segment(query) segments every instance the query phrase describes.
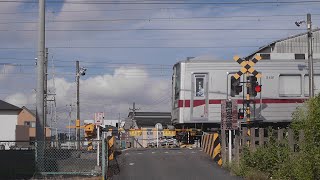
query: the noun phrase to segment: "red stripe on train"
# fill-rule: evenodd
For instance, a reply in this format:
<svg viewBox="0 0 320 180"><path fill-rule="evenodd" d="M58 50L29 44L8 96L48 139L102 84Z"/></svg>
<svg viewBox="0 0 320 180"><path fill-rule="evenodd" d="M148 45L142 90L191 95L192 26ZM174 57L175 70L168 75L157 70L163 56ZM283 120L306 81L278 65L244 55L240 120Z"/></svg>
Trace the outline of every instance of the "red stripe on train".
<svg viewBox="0 0 320 180"><path fill-rule="evenodd" d="M295 103L302 103L308 99L262 99L262 103L267 104L277 104L282 103L286 104ZM178 107L190 107L190 100L179 100L178 103ZM205 104L205 100L193 100L193 107L195 107L200 106ZM221 104L221 100L215 99L217 100L209 100L209 104ZM240 99L237 100L238 104L242 104L244 100ZM254 101L257 103L260 103L260 100L258 99Z"/></svg>

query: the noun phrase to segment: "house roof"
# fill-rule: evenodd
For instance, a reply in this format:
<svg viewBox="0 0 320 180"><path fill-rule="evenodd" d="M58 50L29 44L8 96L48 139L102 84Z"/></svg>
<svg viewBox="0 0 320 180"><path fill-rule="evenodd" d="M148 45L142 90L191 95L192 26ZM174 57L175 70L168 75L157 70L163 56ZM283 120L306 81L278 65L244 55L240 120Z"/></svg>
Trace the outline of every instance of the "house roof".
<svg viewBox="0 0 320 180"><path fill-rule="evenodd" d="M163 125L166 125L171 124L171 113L169 112L136 112L135 115L135 119L138 126L141 127L151 126L155 126L155 124L160 123ZM129 117L131 117L132 113L131 111L128 116Z"/></svg>
<svg viewBox="0 0 320 180"><path fill-rule="evenodd" d="M301 36L303 36L307 34L309 32L303 32L305 33L301 33L291 36L287 37L277 40L274 41L268 44L261 47L257 50L245 57L245 59L249 58L260 52L265 49L271 46L272 46L277 43L291 39ZM311 31L314 32L320 31L320 29L318 28L314 29Z"/></svg>
<svg viewBox="0 0 320 180"><path fill-rule="evenodd" d="M27 111L32 115L35 117L36 115L36 110L30 110L26 107L24 106L21 108Z"/></svg>
<svg viewBox="0 0 320 180"><path fill-rule="evenodd" d="M19 111L22 109L18 107L6 102L2 100L0 100L0 110L8 110L15 111Z"/></svg>

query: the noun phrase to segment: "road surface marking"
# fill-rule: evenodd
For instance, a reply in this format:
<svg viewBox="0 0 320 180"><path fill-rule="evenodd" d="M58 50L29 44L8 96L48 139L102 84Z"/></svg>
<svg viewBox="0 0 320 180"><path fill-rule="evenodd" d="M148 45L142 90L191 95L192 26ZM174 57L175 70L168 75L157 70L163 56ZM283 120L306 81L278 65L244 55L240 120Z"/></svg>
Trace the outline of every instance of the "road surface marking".
<svg viewBox="0 0 320 180"><path fill-rule="evenodd" d="M181 153L183 152L179 152L177 153Z"/></svg>
<svg viewBox="0 0 320 180"><path fill-rule="evenodd" d="M168 154L168 152L166 152L164 153Z"/></svg>
<svg viewBox="0 0 320 180"><path fill-rule="evenodd" d="M157 152L152 152L152 154L155 154Z"/></svg>
<svg viewBox="0 0 320 180"><path fill-rule="evenodd" d="M193 151L192 151L191 153L197 153Z"/></svg>
<svg viewBox="0 0 320 180"><path fill-rule="evenodd" d="M136 153L139 154L144 154L142 153Z"/></svg>
<svg viewBox="0 0 320 180"><path fill-rule="evenodd" d="M130 166L132 166L136 163L129 163Z"/></svg>

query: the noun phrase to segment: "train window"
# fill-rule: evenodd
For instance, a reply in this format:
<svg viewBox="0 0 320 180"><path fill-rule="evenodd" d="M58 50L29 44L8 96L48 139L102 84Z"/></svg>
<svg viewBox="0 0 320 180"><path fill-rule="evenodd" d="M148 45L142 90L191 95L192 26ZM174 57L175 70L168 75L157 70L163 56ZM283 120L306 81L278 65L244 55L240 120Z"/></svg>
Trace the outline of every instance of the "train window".
<svg viewBox="0 0 320 180"><path fill-rule="evenodd" d="M315 95L319 93L320 93L320 75L314 75L314 93ZM305 96L309 96L309 77L310 76L306 75L304 77L304 94Z"/></svg>
<svg viewBox="0 0 320 180"><path fill-rule="evenodd" d="M194 88L194 95L197 97L205 97L205 87L206 89L205 78L206 76L203 74L196 74L194 77L194 83L195 81Z"/></svg>
<svg viewBox="0 0 320 180"><path fill-rule="evenodd" d="M263 61L264 60L270 60L270 54L268 53L261 53L260 55Z"/></svg>
<svg viewBox="0 0 320 180"><path fill-rule="evenodd" d="M174 92L175 96L175 99L179 99L181 84L181 71L180 64L177 64L175 67L175 77L174 75L175 81L174 79L175 85L174 83L175 87L174 85L175 89L174 87L175 94Z"/></svg>
<svg viewBox="0 0 320 180"><path fill-rule="evenodd" d="M196 84L195 91L196 89L195 94L197 97L204 97L204 79L203 77L199 77L197 78L196 79Z"/></svg>
<svg viewBox="0 0 320 180"><path fill-rule="evenodd" d="M279 78L279 96L294 97L301 96L302 92L301 94L302 89L301 82L301 76L299 75L280 75Z"/></svg>
<svg viewBox="0 0 320 180"><path fill-rule="evenodd" d="M295 59L305 59L305 54L295 54Z"/></svg>

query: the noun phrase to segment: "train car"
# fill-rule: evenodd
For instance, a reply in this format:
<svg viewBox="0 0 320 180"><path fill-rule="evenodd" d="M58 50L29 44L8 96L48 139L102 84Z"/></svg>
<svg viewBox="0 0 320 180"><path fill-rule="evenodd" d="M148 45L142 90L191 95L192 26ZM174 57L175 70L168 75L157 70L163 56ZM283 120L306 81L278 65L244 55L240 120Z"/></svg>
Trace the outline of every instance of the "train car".
<svg viewBox="0 0 320 180"><path fill-rule="evenodd" d="M221 119L221 101L228 99L237 99L239 112L243 107L242 103L245 98L245 93L240 93L232 98L231 89L231 79L234 74L238 72L241 66L233 60L225 61L194 60L190 59L175 64L173 68L172 89L172 123L179 128L194 128L219 126ZM261 92L255 97L253 97L255 103L251 105L251 120L266 123L283 123L290 122L292 118L292 112L307 99L309 95L308 70L308 65L305 60L261 60L254 66L256 70L262 74L262 78L258 79L258 82L261 87ZM320 91L320 63L315 60L314 67L314 73L315 95ZM242 76L240 82L245 81L244 76ZM244 118L239 120L245 122ZM244 87L242 91L246 91Z"/></svg>

